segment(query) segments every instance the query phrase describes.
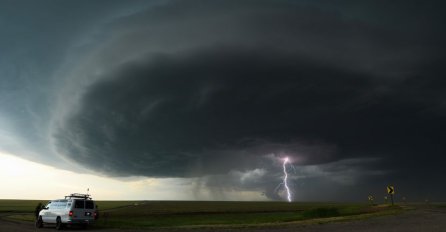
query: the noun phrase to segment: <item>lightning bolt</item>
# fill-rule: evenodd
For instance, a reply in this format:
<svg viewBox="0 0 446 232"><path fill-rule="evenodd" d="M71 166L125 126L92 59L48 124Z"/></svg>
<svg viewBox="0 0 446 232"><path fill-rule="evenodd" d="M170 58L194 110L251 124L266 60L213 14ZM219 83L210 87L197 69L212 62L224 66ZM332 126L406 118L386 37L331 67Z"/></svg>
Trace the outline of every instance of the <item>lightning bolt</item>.
<svg viewBox="0 0 446 232"><path fill-rule="evenodd" d="M289 161L289 158L287 157L286 156L283 163L283 167L284 177L283 184L285 187L287 194L288 203L289 202L291 202L291 195L290 190L288 186L287 181L288 175L286 169L286 165Z"/></svg>

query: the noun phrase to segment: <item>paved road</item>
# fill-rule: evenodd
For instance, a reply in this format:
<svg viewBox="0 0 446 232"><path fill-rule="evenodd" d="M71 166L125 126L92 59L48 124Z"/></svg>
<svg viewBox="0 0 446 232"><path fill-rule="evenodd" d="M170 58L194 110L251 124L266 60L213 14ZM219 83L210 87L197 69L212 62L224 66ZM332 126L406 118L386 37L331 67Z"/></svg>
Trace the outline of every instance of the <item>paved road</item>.
<svg viewBox="0 0 446 232"><path fill-rule="evenodd" d="M233 232L242 231L265 232L269 231L280 232L351 232L376 232L421 232L425 231L432 232L446 232L446 210L432 209L418 209L409 211L398 215L377 217L364 220L332 223L328 224L303 226L301 225L294 225L260 228L238 229L228 229L216 228L187 230L187 231L214 232ZM2 215L0 215L0 232L42 232L55 231L55 228L50 226L40 229L35 229L32 223L23 223L13 222L2 219ZM141 232L141 230L115 230L90 228L89 231L114 232ZM184 229L162 230L165 232L170 232L185 231ZM79 231L81 229L71 228L66 231Z"/></svg>

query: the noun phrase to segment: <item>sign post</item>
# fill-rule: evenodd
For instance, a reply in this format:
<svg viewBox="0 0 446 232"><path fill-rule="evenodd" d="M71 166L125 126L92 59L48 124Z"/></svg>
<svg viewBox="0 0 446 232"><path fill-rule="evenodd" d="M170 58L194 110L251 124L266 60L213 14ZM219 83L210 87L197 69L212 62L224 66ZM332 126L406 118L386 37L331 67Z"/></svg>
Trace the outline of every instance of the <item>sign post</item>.
<svg viewBox="0 0 446 232"><path fill-rule="evenodd" d="M392 206L394 205L394 199L393 197L395 192L394 187L393 185L389 185L388 187L387 185L387 191L390 196L391 200Z"/></svg>

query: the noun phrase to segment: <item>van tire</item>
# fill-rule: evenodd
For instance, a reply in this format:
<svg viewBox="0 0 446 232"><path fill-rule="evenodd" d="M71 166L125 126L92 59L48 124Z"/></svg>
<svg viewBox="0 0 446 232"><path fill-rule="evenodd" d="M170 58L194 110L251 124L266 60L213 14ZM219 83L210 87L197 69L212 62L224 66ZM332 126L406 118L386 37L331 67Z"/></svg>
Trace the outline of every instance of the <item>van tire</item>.
<svg viewBox="0 0 446 232"><path fill-rule="evenodd" d="M41 216L39 216L38 219L37 219L35 224L36 228L42 228L43 226L43 221Z"/></svg>
<svg viewBox="0 0 446 232"><path fill-rule="evenodd" d="M59 217L57 217L56 222L56 230L62 230L63 229L63 225L61 221L61 218Z"/></svg>

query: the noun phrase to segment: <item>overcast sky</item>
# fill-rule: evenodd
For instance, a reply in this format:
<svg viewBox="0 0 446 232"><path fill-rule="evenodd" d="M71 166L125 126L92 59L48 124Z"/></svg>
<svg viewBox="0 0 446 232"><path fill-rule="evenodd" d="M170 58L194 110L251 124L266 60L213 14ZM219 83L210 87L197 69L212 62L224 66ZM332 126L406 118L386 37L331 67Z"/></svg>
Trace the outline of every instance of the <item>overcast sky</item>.
<svg viewBox="0 0 446 232"><path fill-rule="evenodd" d="M47 167L49 172L60 169L66 177L83 174L110 181L110 186L145 180L157 181L157 187L146 186L137 197L125 188L117 195L102 198L177 199L216 200L284 200L282 161L288 156L293 164L286 166L294 200L364 200L369 193L384 197L387 184L395 185L397 196L413 200L446 200L446 188L444 184L446 113L445 44L446 38L444 4L440 1L393 1L265 0L203 1L3 1L0 5L0 151ZM102 181L98 179L84 185L73 183L74 188L93 187ZM158 186L163 186L175 194L161 195ZM7 159L0 155L0 161L7 167ZM0 192L0 198L10 196Z"/></svg>

